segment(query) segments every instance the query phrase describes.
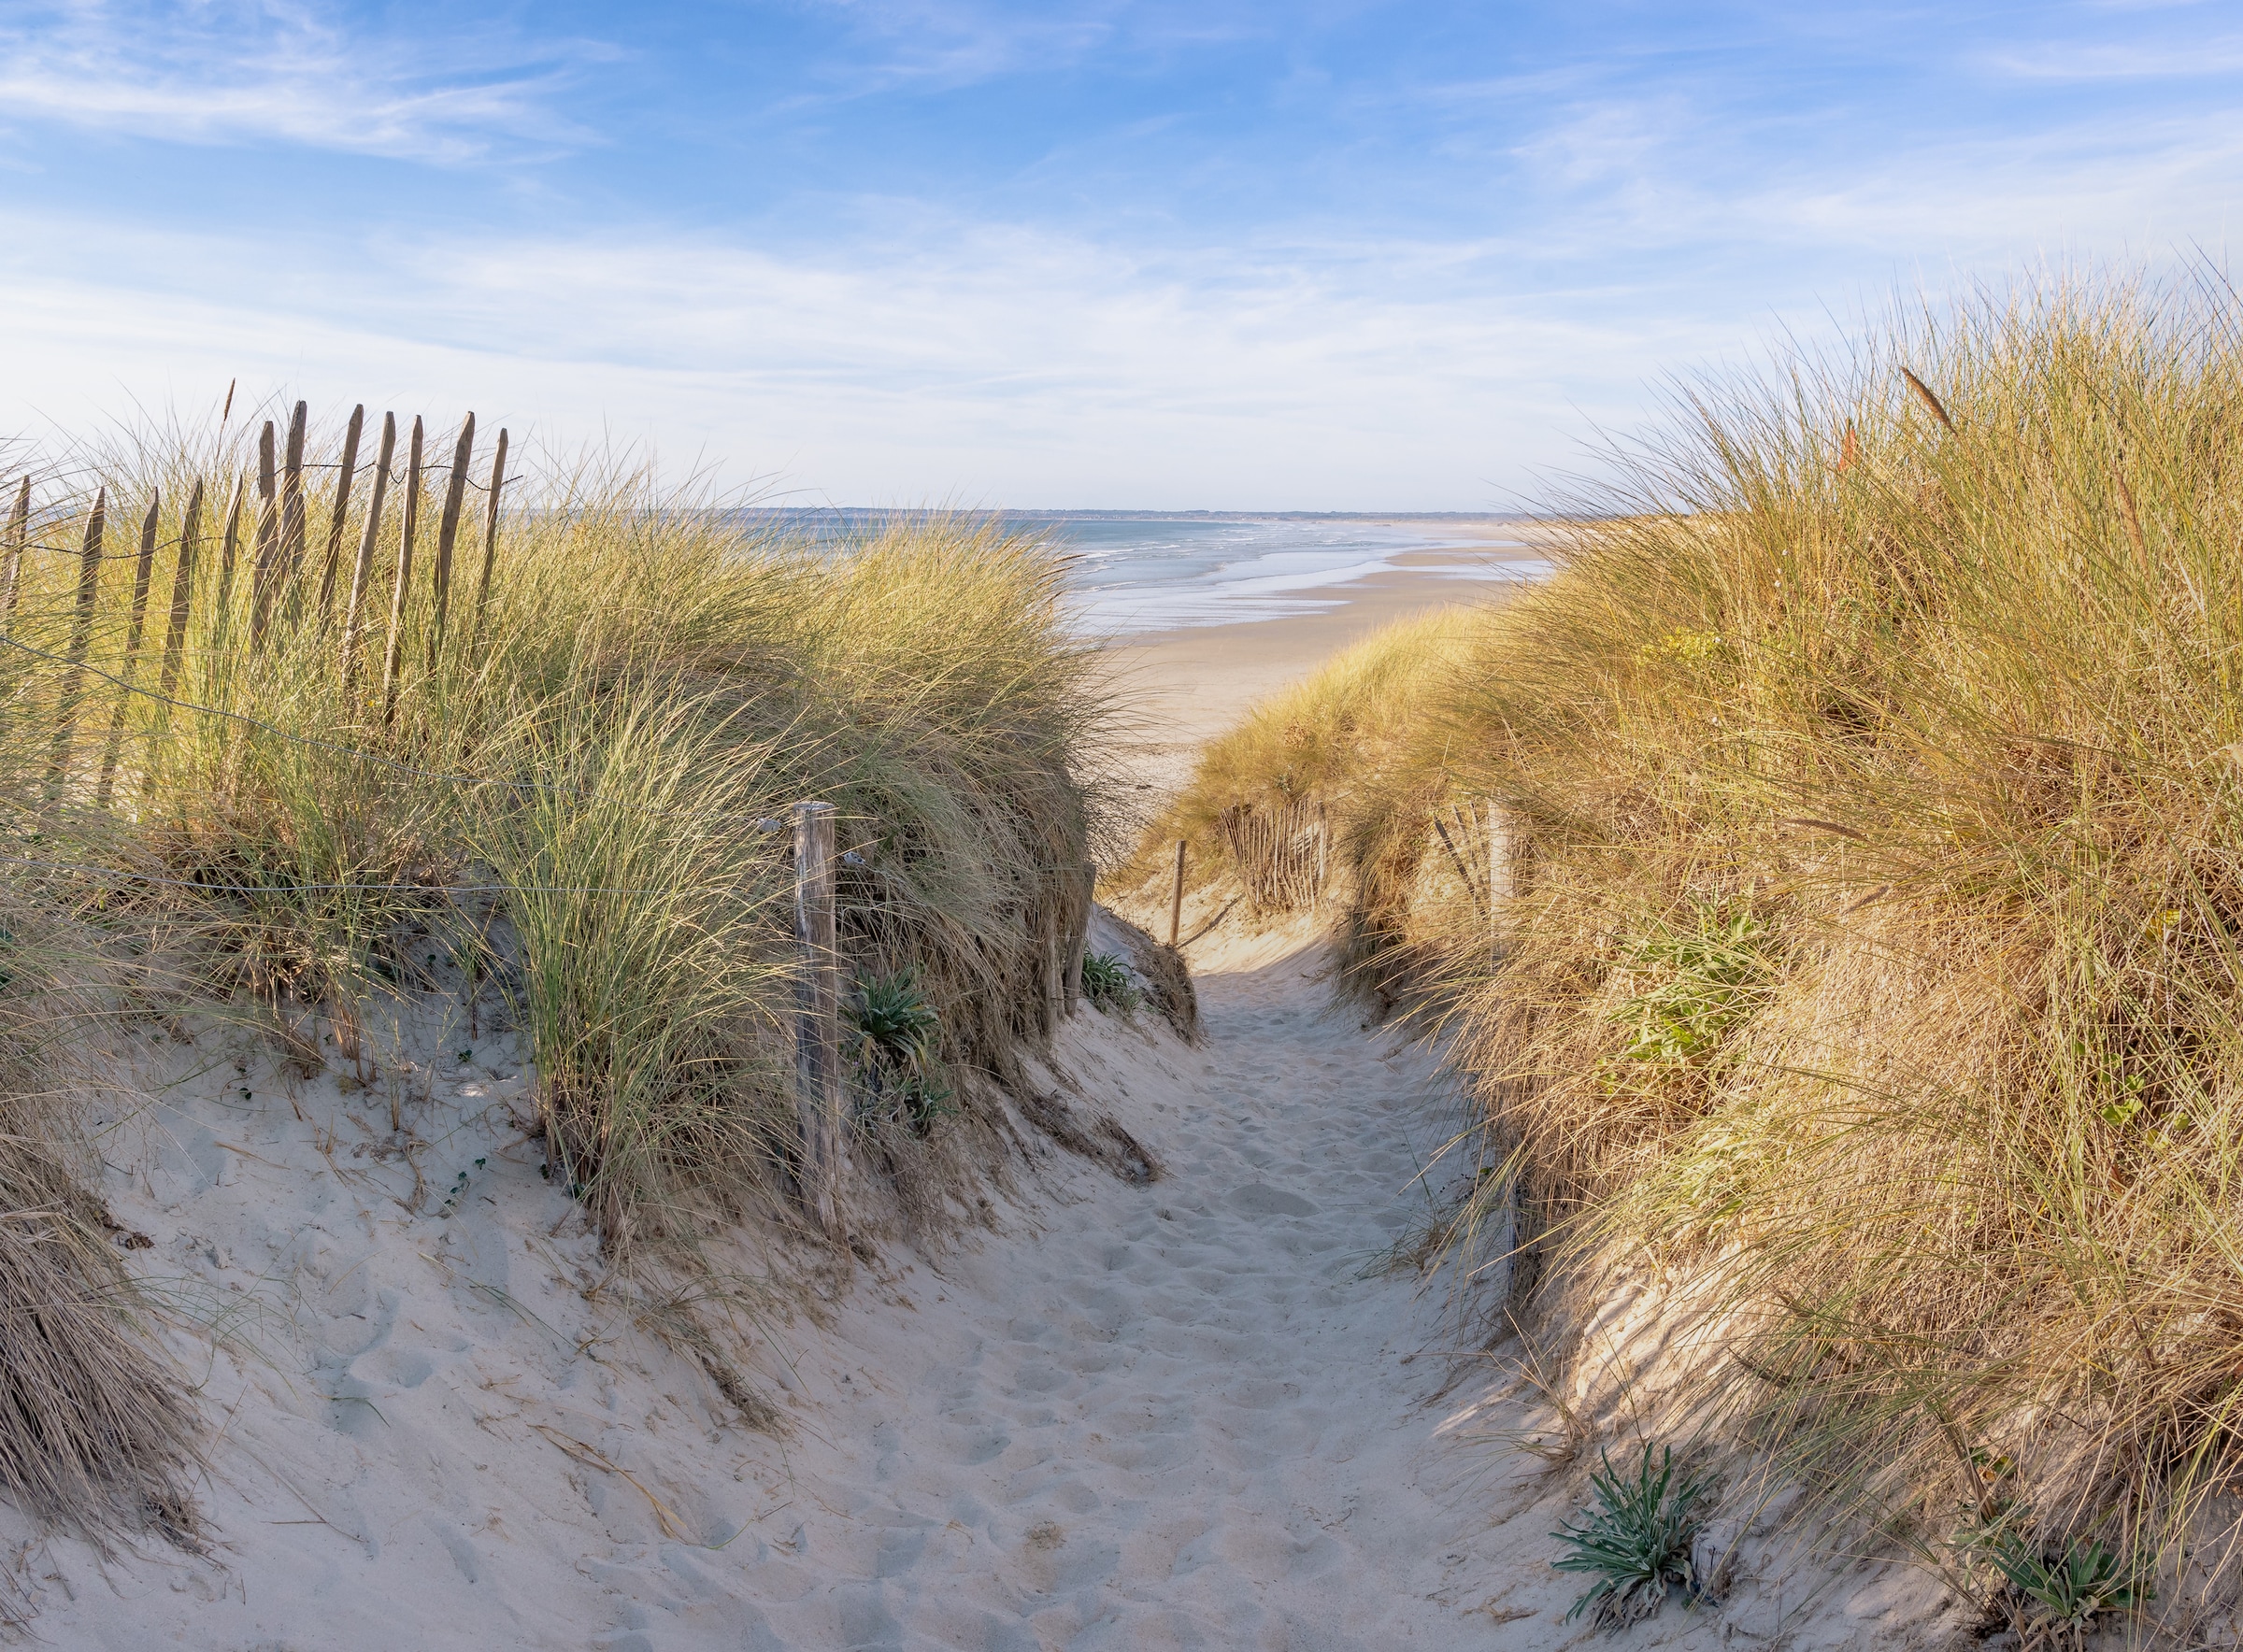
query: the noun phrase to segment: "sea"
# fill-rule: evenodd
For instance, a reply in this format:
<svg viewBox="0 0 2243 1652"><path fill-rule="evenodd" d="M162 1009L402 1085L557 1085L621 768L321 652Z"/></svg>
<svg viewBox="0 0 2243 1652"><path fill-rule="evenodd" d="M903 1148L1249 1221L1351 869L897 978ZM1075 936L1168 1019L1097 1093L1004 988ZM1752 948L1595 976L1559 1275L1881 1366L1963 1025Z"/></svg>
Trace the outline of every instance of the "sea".
<svg viewBox="0 0 2243 1652"><path fill-rule="evenodd" d="M1339 605L1349 584L1407 566L1414 576L1463 581L1532 580L1549 574L1550 564L1499 534L1506 517L1437 514L1225 513L1053 510L981 512L1007 531L1043 536L1066 562L1071 620L1083 632L1116 638L1178 629L1293 617ZM834 508L749 512L791 536L843 544L920 513Z"/></svg>

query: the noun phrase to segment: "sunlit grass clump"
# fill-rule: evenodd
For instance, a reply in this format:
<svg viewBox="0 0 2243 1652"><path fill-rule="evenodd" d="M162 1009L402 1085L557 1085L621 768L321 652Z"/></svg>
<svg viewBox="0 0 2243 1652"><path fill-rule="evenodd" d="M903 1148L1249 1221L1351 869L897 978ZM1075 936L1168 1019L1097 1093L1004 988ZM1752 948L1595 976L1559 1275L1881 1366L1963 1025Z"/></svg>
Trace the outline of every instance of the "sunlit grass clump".
<svg viewBox="0 0 2243 1652"><path fill-rule="evenodd" d="M449 961L522 1031L550 1175L587 1205L617 1260L646 1239L698 1240L750 1209L789 1224L802 1152L793 1095L795 976L790 805L815 797L836 806L842 970L911 984L920 1018L886 1091L908 1102L853 1114L852 1232L975 1218L1010 1132L995 1101L1057 1000L1044 977L1080 921L1092 802L1075 776L1099 707L1058 609L1062 567L1048 547L965 520L910 519L859 544L811 548L761 536L736 514L630 470L517 471L497 510L430 470L404 576L405 449L370 531L367 477L336 510L336 460L312 433L300 492L261 505L248 441L186 432L29 463L29 507L0 547L0 901L76 942L58 970L77 996L37 988L48 1019L206 1009L250 1018L315 1070L328 1047L355 1067L410 1054L364 1047L371 1001L438 992ZM459 520L446 604L436 600L440 518ZM158 1473L178 1416L151 1386ZM0 994L35 990L23 971Z"/></svg>
<svg viewBox="0 0 2243 1652"><path fill-rule="evenodd" d="M2169 1575L2193 1531L2192 1578L2225 1564L2243 1417L2243 314L2225 294L2081 281L1900 323L1847 356L1682 394L1665 437L1632 454L1546 586L1476 620L1455 667L1293 735L1263 712L1181 807L1195 819L1291 772L1347 801L1354 958L1365 979L1429 984L1483 1099L1489 1152L1515 1171L1536 1318L1588 1392L1634 1379L1634 1403L1689 1431L1750 1443L1936 1562L1999 1586L1967 1532L1996 1519L2030 1555L2160 1555ZM1435 825L1499 805L1503 892L1491 913ZM1697 1328L1631 1371L1605 1332L1624 1299ZM1293 758L1377 721L1403 730L1321 769ZM1291 703L1348 705L1354 663ZM1464 1210L1453 1232L1507 1232L1490 1210ZM2131 1572L2101 1609L2149 1598Z"/></svg>

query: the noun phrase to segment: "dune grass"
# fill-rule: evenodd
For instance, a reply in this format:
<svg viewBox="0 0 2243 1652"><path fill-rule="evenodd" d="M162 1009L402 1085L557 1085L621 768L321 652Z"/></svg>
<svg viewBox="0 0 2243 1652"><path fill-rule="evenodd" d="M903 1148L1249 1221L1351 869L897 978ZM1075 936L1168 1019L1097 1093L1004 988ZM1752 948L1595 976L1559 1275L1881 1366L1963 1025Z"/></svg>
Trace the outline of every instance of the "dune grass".
<svg viewBox="0 0 2243 1652"><path fill-rule="evenodd" d="M2176 1613L2232 1570L2243 1302L2243 309L2226 293L2092 278L1902 319L1847 356L1685 392L1664 435L1633 454L1544 587L1473 621L1458 664L1393 696L1399 738L1367 745L1313 781L1346 800L1355 962L1366 977L1426 988L1484 1102L1487 1205L1518 1189L1538 1333L1571 1361L1571 1380L1654 1427L1746 1448L1990 1596L2004 1585L1973 1537L1997 1522L2020 1554L2125 1556L2129 1578L2099 1598L2138 1603L2152 1572ZM1187 819L1276 782L1293 761L1278 728L1358 726L1351 663L1263 713L1203 771ZM1511 893L1491 916L1448 866L1436 812L1493 801L1509 837ZM1612 1327L1664 1325L1618 1361ZM1487 1233L1493 1211L1466 1206L1451 1232Z"/></svg>
<svg viewBox="0 0 2243 1652"><path fill-rule="evenodd" d="M1429 708L1427 696L1440 689L1473 633L1474 620L1464 609L1442 609L1397 621L1339 654L1312 676L1256 705L1237 727L1207 743L1195 768L1193 781L1145 828L1131 857L1113 873L1116 885L1128 887L1164 875L1174 842L1186 840L1192 867L1226 867L1234 852L1222 827L1223 812L1242 807L1269 814L1304 800L1325 801L1350 819L1359 814L1363 788L1380 784L1409 743L1414 722Z"/></svg>
<svg viewBox="0 0 2243 1652"><path fill-rule="evenodd" d="M370 998L435 990L434 957L494 986L527 1036L551 1170L587 1203L618 1258L649 1238L683 1242L748 1206L787 1221L789 1175L799 1150L793 1102L790 805L822 796L839 818L843 968L914 976L936 1017L927 1057L967 1080L942 1112L902 1123L873 1107L856 1117L855 1229L973 1219L1007 1129L995 1100L1044 1025L1053 937L1078 925L1094 800L1076 776L1100 710L1081 646L1059 625L1060 565L1048 548L970 520L911 520L853 546L812 548L760 537L714 500L624 466L530 469L500 512L489 603L478 601L483 506L470 488L442 626L428 580L445 473L430 477L395 650L388 625L400 552L402 477L393 477L352 635L344 622L370 493L363 471L350 508L329 534L334 469L310 468L301 564L286 572L286 522L226 508L256 464L248 437L172 432L35 464L36 496L0 649L0 884L27 909L66 915L89 935L87 1014L113 1013L125 997L246 1012L317 1061L319 1017L352 1060ZM333 461L341 420L308 445L311 464ZM83 557L97 501L104 514L99 559ZM191 588L175 585L185 542L195 546ZM321 605L327 544L340 571Z"/></svg>

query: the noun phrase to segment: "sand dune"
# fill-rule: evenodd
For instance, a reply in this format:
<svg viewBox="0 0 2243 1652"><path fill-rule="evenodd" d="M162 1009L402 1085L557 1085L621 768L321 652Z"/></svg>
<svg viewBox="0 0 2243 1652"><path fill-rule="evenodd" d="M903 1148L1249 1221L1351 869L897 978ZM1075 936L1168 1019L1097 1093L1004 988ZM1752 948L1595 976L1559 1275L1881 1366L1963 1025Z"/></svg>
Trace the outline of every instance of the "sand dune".
<svg viewBox="0 0 2243 1652"><path fill-rule="evenodd" d="M1453 1106L1423 1055L1322 1014L1315 954L1281 948L1267 963L1207 979L1209 1048L1194 1052L1150 1023L1080 1013L1056 1052L1070 1080L1159 1153L1167 1174L1148 1187L1048 1150L1000 1232L944 1252L890 1255L859 1275L822 1327L775 1328L754 1378L780 1399L786 1438L744 1429L697 1369L582 1292L599 1275L595 1247L508 1120L522 1082L506 1043L402 1078L405 1136L390 1135L384 1095L290 1079L218 1035L154 1047L143 1069L206 1068L109 1137L111 1209L153 1242L147 1272L236 1332L213 1364L198 1337L177 1338L224 1431L208 1447L211 1553L105 1566L78 1545L52 1543L25 1576L43 1634L66 1645L774 1647L1499 1645L1478 1607L1496 1559L1465 1537L1476 1522L1431 1399L1445 1380L1439 1301L1369 1267L1423 1203L1412 1183ZM456 1026L407 1028L420 1047L454 1041Z"/></svg>
<svg viewBox="0 0 2243 1652"><path fill-rule="evenodd" d="M778 1432L750 1430L695 1362L660 1342L600 1289L597 1247L511 1121L524 1078L503 1037L459 1060L459 1025L439 1015L400 1029L410 1047L448 1057L397 1075L401 1132L390 1132L387 1086L344 1095L333 1075L293 1081L250 1044L218 1032L149 1042L136 1063L156 1102L119 1115L103 1141L107 1195L160 1290L222 1337L173 1331L214 1429L202 1491L208 1553L102 1556L10 1525L14 1581L47 1644L104 1649L487 1647L673 1649L1251 1647L1289 1652L1569 1645L1594 1632L1563 1615L1578 1586L1549 1569L1550 1526L1581 1503L1579 1470L1556 1474L1513 1440L1557 1431L1503 1362L1462 1343L1448 1296L1385 1258L1432 1196L1418 1176L1456 1120L1456 1098L1427 1055L1332 1004L1323 951L1298 929L1224 932L1195 947L1208 1041L1192 1050L1154 1022L1080 1012L1059 1039L1051 1084L1122 1123L1163 1161L1161 1179L1138 1186L1041 1142L993 1232L941 1249L895 1248L833 1285L821 1311L756 1328L746 1374L778 1403ZM1876 1616L1912 1596L1854 1586L1827 1601L1758 1559L1727 1619L1807 1645L1893 1645ZM1723 1645L1724 1620L1678 1608L1631 1634L1635 1645Z"/></svg>

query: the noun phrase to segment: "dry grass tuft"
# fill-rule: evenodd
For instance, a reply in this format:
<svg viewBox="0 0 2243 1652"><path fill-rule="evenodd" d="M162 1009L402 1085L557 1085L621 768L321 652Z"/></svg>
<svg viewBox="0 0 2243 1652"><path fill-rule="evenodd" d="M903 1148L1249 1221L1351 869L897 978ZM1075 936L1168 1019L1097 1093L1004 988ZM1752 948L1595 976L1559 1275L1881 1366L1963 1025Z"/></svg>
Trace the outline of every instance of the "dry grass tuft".
<svg viewBox="0 0 2243 1652"><path fill-rule="evenodd" d="M1628 456L1633 484L1578 532L1550 584L1470 625L1458 665L1390 698L1421 708L1421 731L1363 747L1310 780L1345 807L1359 964L1427 986L1484 1098L1497 1198L1517 1179L1542 1324L1576 1393L1759 1453L1976 1588L1993 1590L1991 1529L2021 1553L2119 1556L2174 1608L2233 1584L2243 1389L2243 314L2229 294L2087 279L1898 322L1847 359L1682 392L1668 436ZM1436 810L1499 805L1509 891L1490 921L1431 827ZM1193 820L1288 772L1272 708L1183 805ZM1336 709L1353 691L1333 680L1292 698Z"/></svg>
<svg viewBox="0 0 2243 1652"><path fill-rule="evenodd" d="M57 969L81 954L44 914L9 905L0 929L0 1485L35 1518L101 1543L112 1534L155 1533L181 1548L201 1549L187 1482L196 1422L178 1376L147 1336L106 1210L78 1182L75 1103L89 1075L73 1069L71 1032L85 1025L88 994Z"/></svg>
<svg viewBox="0 0 2243 1652"><path fill-rule="evenodd" d="M1077 776L1102 708L1086 648L1063 628L1061 563L983 521L915 519L838 547L790 545L721 501L618 465L532 466L498 513L494 580L479 602L480 534L464 537L440 622L426 571L445 477L430 479L400 630L386 632L401 554L401 477L369 534L364 473L343 520L258 510L250 441L236 432L163 431L34 463L21 577L0 571L0 902L67 918L109 997L44 1013L107 1015L134 992L179 1007L227 1006L319 1064L322 1018L359 1065L370 999L431 990L430 956L450 954L526 1032L551 1171L586 1203L613 1259L640 1257L657 1296L718 1227L755 1211L793 1228L798 1154L786 1014L793 1005L788 836L770 825L804 798L837 806L844 971L913 972L939 1017L931 1058L959 1078L955 1105L911 1121L867 1104L851 1121L856 1241L982 1220L1011 1140L1003 1095L1024 1088L1021 1050L1043 1042L1052 961L1081 924L1094 799ZM115 1438L154 1482L169 1471L170 1393L160 1382L54 1414ZM78 1470L70 1429L0 1412L0 1456L21 1454L26 1490ZM79 1253L68 1220L7 1216L26 1223L0 1268L60 1267ZM0 1299L62 1338L54 1300L119 1301L113 1259L83 1289ZM35 1175L20 1208L45 1212L59 1195ZM316 467L336 458L314 421L307 452Z"/></svg>

